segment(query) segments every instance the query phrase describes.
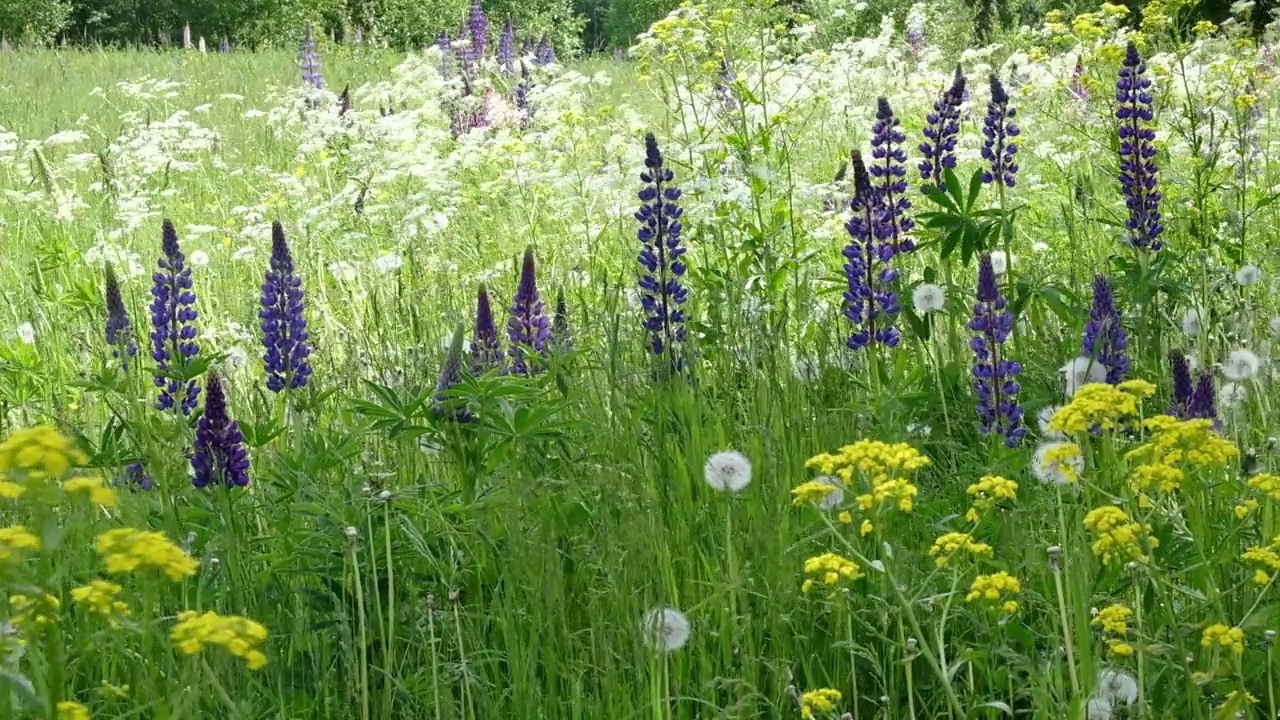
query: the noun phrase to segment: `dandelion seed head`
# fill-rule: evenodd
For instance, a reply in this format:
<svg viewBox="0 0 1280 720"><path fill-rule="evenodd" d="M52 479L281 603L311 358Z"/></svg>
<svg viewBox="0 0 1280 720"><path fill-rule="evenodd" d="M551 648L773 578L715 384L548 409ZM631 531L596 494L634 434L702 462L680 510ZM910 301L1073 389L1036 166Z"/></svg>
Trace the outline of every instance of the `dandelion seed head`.
<svg viewBox="0 0 1280 720"><path fill-rule="evenodd" d="M707 484L718 491L739 492L751 483L752 475L752 467L749 459L741 453L733 450L727 450L715 453L708 458L704 468L704 478Z"/></svg>
<svg viewBox="0 0 1280 720"><path fill-rule="evenodd" d="M1094 697L1089 699L1086 708L1086 714L1087 720L1109 720L1112 716L1112 703L1107 697Z"/></svg>
<svg viewBox="0 0 1280 720"><path fill-rule="evenodd" d="M1205 313L1203 309L1198 307L1193 307L1186 310L1183 315L1181 321L1181 327L1184 334L1191 336L1195 336L1200 334L1202 330Z"/></svg>
<svg viewBox="0 0 1280 720"><path fill-rule="evenodd" d="M1218 406L1225 410L1231 410L1238 409L1248 399L1248 393L1244 385L1238 382L1229 382L1224 384L1219 388L1218 402Z"/></svg>
<svg viewBox="0 0 1280 720"><path fill-rule="evenodd" d="M1262 278L1262 272L1257 266L1251 265L1245 265L1237 270L1233 276L1237 284L1243 287L1254 285L1260 282Z"/></svg>
<svg viewBox="0 0 1280 720"><path fill-rule="evenodd" d="M1077 446L1067 442L1046 442L1037 446L1033 459L1031 469L1033 476L1045 483L1061 485L1072 484L1077 481L1084 468L1084 459ZM1076 448L1072 452L1069 448Z"/></svg>
<svg viewBox="0 0 1280 720"><path fill-rule="evenodd" d="M1271 318L1269 325L1270 330L1273 335L1280 336L1280 316L1276 316Z"/></svg>
<svg viewBox="0 0 1280 720"><path fill-rule="evenodd" d="M648 612L642 620L641 628L645 644L652 649L663 652L672 652L681 648L688 642L691 631L690 622L684 614L672 608L656 608Z"/></svg>
<svg viewBox="0 0 1280 720"><path fill-rule="evenodd" d="M1067 397L1072 397L1085 385L1105 382L1107 375L1107 367L1090 357L1080 356L1067 362L1060 370L1065 382L1065 392Z"/></svg>
<svg viewBox="0 0 1280 720"><path fill-rule="evenodd" d="M1049 426L1051 420L1053 416L1063 406L1053 405L1042 408L1037 414L1037 420L1042 436L1049 439L1060 440L1065 440L1069 437L1060 431L1054 430Z"/></svg>
<svg viewBox="0 0 1280 720"><path fill-rule="evenodd" d="M1099 696L1108 700L1113 706L1118 705L1130 706L1137 700L1138 688L1136 680L1128 673L1123 670L1113 669L1107 669L1102 671L1099 682Z"/></svg>
<svg viewBox="0 0 1280 720"><path fill-rule="evenodd" d="M36 335L32 323L27 322L19 325L16 331L18 339L26 345L35 345Z"/></svg>
<svg viewBox="0 0 1280 720"><path fill-rule="evenodd" d="M1224 376L1231 380L1246 380L1256 375L1261 366L1261 359L1254 353L1245 349L1238 349L1230 352L1227 358L1223 361L1221 369Z"/></svg>
<svg viewBox="0 0 1280 720"><path fill-rule="evenodd" d="M817 505L820 510L830 510L842 504L844 500L844 488L843 483L838 477L829 475L816 477L814 481L829 485L835 489L831 492L827 493Z"/></svg>
<svg viewBox="0 0 1280 720"><path fill-rule="evenodd" d="M943 290L939 285L927 283L916 286L912 294L913 302L916 312L922 315L937 312L943 309L945 301L945 295Z"/></svg>
<svg viewBox="0 0 1280 720"><path fill-rule="evenodd" d="M1010 255L1001 250L995 250L990 253L992 268L997 276L1005 274L1013 263L1016 263L1016 256Z"/></svg>

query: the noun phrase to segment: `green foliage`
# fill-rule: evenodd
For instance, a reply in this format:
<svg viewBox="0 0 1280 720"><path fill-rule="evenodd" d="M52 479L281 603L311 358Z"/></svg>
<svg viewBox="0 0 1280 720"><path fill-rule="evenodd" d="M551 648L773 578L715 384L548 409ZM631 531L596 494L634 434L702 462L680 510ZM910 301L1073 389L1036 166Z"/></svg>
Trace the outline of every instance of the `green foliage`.
<svg viewBox="0 0 1280 720"><path fill-rule="evenodd" d="M0 6L0 37L35 44L45 44L50 42L69 24L73 8L70 0L5 0Z"/></svg>

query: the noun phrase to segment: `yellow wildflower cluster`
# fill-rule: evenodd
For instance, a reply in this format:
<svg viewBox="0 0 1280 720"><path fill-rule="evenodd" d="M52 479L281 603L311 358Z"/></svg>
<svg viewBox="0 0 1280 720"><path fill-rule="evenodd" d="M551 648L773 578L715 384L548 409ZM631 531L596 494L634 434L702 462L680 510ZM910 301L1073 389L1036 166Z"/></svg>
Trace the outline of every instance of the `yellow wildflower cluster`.
<svg viewBox="0 0 1280 720"><path fill-rule="evenodd" d="M739 15L739 10L726 7L712 8L705 4L693 4L686 1L666 16L652 24L647 32L642 34L637 45L637 52L644 61L656 60L666 63L672 63L683 57L700 63L718 55L715 48L721 47Z"/></svg>
<svg viewBox="0 0 1280 720"><path fill-rule="evenodd" d="M1237 655L1243 654L1244 648L1243 640L1245 635L1239 627L1230 627L1224 624L1213 624L1203 630L1201 646L1205 648L1220 648L1227 649Z"/></svg>
<svg viewBox="0 0 1280 720"><path fill-rule="evenodd" d="M802 693L800 697L801 711L801 717L805 720L811 720L816 714L830 714L835 711L837 703L842 699L842 695L839 691L828 688L823 688Z"/></svg>
<svg viewBox="0 0 1280 720"><path fill-rule="evenodd" d="M178 622L170 633L180 652L187 654L197 654L208 645L220 645L236 656L244 659L250 669L260 669L266 665L267 658L258 648L267 639L267 629L261 624L240 616L221 616L211 610L202 614L191 611L184 611L178 615Z"/></svg>
<svg viewBox="0 0 1280 720"><path fill-rule="evenodd" d="M970 485L967 489L967 494L973 498L973 503L965 518L971 522L977 522L982 513L997 507L1003 500L1015 500L1018 487L1017 483L1000 476L989 476L983 477L976 483Z"/></svg>
<svg viewBox="0 0 1280 720"><path fill-rule="evenodd" d="M1224 466L1240 454L1237 447L1214 432L1211 420L1203 419L1182 420L1166 415L1160 415L1145 420L1142 426L1151 432L1150 440L1126 454L1127 459L1142 463L1135 468L1130 485L1136 493L1156 488L1165 493L1170 493L1178 489L1185 476L1184 466L1200 469Z"/></svg>
<svg viewBox="0 0 1280 720"><path fill-rule="evenodd" d="M1280 502L1280 476L1268 473L1260 473L1248 479L1248 485L1251 489L1264 495L1269 499L1273 501Z"/></svg>
<svg viewBox="0 0 1280 720"><path fill-rule="evenodd" d="M1133 655L1134 649L1125 639L1128 629L1128 622L1134 613L1130 608L1120 604L1112 604L1097 612L1090 624L1101 629L1107 644L1109 654L1114 657L1128 657Z"/></svg>
<svg viewBox="0 0 1280 720"><path fill-rule="evenodd" d="M828 552L821 555L808 558L804 564L804 574L813 575L817 578L807 578L802 585L802 591L807 592L811 591L819 580L824 584L830 586L838 585L842 580L851 581L861 578L863 574L859 566L851 560L837 554Z"/></svg>
<svg viewBox="0 0 1280 720"><path fill-rule="evenodd" d="M816 455L806 462L806 468L815 468L824 474L838 476L846 486L853 486L856 473L866 478L870 491L857 497L859 506L864 512L878 506L891 504L905 512L911 511L918 489L902 476L924 467L931 461L907 443L888 444L880 441L863 440L843 447L837 453Z"/></svg>
<svg viewBox="0 0 1280 720"><path fill-rule="evenodd" d="M89 720L89 714L87 708L83 704L72 701L63 701L56 704L57 716L57 720Z"/></svg>
<svg viewBox="0 0 1280 720"><path fill-rule="evenodd" d="M976 602L980 601L992 606L999 606L1002 612L1009 614L1015 613L1019 606L1018 602L1009 597L1021 593L1021 584L1019 580L1006 572L1002 571L987 575L978 575L974 580L966 597L967 602Z"/></svg>
<svg viewBox="0 0 1280 720"><path fill-rule="evenodd" d="M1101 383L1089 384L1080 387L1069 404L1057 411L1050 420L1049 429L1069 435L1079 435L1096 429L1104 431L1114 430L1123 427L1138 416L1140 408L1140 400L1154 394L1155 388L1148 381L1130 380L1115 386Z"/></svg>
<svg viewBox="0 0 1280 720"><path fill-rule="evenodd" d="M1106 29L1103 18L1097 13L1083 13L1074 17L1072 21L1072 29L1075 34L1081 38L1089 40L1099 38L1104 34Z"/></svg>
<svg viewBox="0 0 1280 720"><path fill-rule="evenodd" d="M1202 19L1193 26L1193 31L1196 35L1204 37L1212 36L1217 31L1218 27L1216 24L1211 21Z"/></svg>
<svg viewBox="0 0 1280 720"><path fill-rule="evenodd" d="M56 621L56 614L61 608L61 603L56 596L46 593L39 596L32 596L14 593L8 597L14 625L24 629L36 629L49 625Z"/></svg>
<svg viewBox="0 0 1280 720"><path fill-rule="evenodd" d="M1133 559L1144 563L1148 561L1147 550L1158 546L1157 539L1149 536L1150 528L1131 521L1128 515L1118 507L1109 505L1093 509L1084 518L1084 526L1098 537L1092 545L1092 552L1107 564Z"/></svg>
<svg viewBox="0 0 1280 720"><path fill-rule="evenodd" d="M25 490L22 486L16 483L8 481L0 480L0 498L7 499L15 499L21 496Z"/></svg>
<svg viewBox="0 0 1280 720"><path fill-rule="evenodd" d="M1045 33L1051 35L1065 35L1068 31L1065 14L1061 9L1054 9L1046 13L1044 29Z"/></svg>
<svg viewBox="0 0 1280 720"><path fill-rule="evenodd" d="M128 615L128 605L122 601L115 598L124 590L120 585L99 579L95 579L87 585L73 588L71 592L72 599L75 603L85 606L89 611L105 617L116 615Z"/></svg>
<svg viewBox="0 0 1280 720"><path fill-rule="evenodd" d="M40 546L39 540L23 526L15 526L11 527L0 528L0 561L12 559L21 552L31 550L39 550Z"/></svg>
<svg viewBox="0 0 1280 720"><path fill-rule="evenodd" d="M0 475L13 474L29 480L38 480L46 478L61 478L73 465L84 465L87 461L86 456L72 445L71 441L51 426L38 426L16 431L0 444Z"/></svg>
<svg viewBox="0 0 1280 720"><path fill-rule="evenodd" d="M1244 552L1241 557L1244 562L1261 565L1255 572L1253 578L1254 582L1260 585L1266 585L1271 582L1272 574L1280 570L1280 536L1276 536L1270 545L1251 547Z"/></svg>
<svg viewBox="0 0 1280 720"><path fill-rule="evenodd" d="M1100 10L1103 15L1110 18L1121 19L1127 17L1130 13L1129 7L1122 5L1105 2L1101 6Z"/></svg>
<svg viewBox="0 0 1280 720"><path fill-rule="evenodd" d="M815 480L801 484L791 490L794 505L811 504L816 504L821 502L831 493L838 489L834 485Z"/></svg>
<svg viewBox="0 0 1280 720"><path fill-rule="evenodd" d="M103 478L99 476L89 476L69 479L63 483L63 489L69 496L84 495L91 503L107 507L114 507L116 503L116 493L110 488L105 486Z"/></svg>
<svg viewBox="0 0 1280 720"><path fill-rule="evenodd" d="M158 568L174 582L194 574L198 568L197 562L166 538L162 533L123 528L106 531L96 538L95 547L98 553L106 559L108 573L130 572L140 567L147 566Z"/></svg>
<svg viewBox="0 0 1280 720"><path fill-rule="evenodd" d="M934 558L937 567L944 567L953 559L961 555L986 556L991 556L994 550L990 545L976 541L969 533L948 532L937 538L929 551L929 555Z"/></svg>

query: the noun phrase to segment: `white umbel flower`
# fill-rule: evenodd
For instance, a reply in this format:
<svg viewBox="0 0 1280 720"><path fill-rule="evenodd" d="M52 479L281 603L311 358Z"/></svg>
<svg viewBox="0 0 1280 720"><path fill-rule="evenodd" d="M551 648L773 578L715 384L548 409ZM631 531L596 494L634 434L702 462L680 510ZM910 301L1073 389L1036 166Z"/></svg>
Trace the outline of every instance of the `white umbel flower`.
<svg viewBox="0 0 1280 720"><path fill-rule="evenodd" d="M1138 695L1138 686L1134 677L1122 670L1106 669L1101 672L1099 684L1099 696L1110 701L1113 706L1123 705L1128 707L1136 702Z"/></svg>
<svg viewBox="0 0 1280 720"><path fill-rule="evenodd" d="M942 311L945 301L945 295L943 290L939 285L927 283L916 286L912 294L913 304L917 313L922 315Z"/></svg>
<svg viewBox="0 0 1280 720"><path fill-rule="evenodd" d="M394 253L388 253L374 260L372 264L375 270L380 274L385 274L399 269L403 265L403 261L402 257Z"/></svg>
<svg viewBox="0 0 1280 720"><path fill-rule="evenodd" d="M1245 265L1237 270L1234 275L1236 283L1241 286L1249 286L1254 285L1260 282L1262 278L1262 272L1257 266L1251 265Z"/></svg>
<svg viewBox="0 0 1280 720"><path fill-rule="evenodd" d="M1231 351L1222 364L1222 375L1231 380L1246 380L1256 375L1261 366L1261 359L1254 353L1245 349Z"/></svg>
<svg viewBox="0 0 1280 720"><path fill-rule="evenodd" d="M1106 366L1092 358L1083 356L1079 356L1067 362L1060 370L1065 382L1065 392L1068 397L1073 397L1083 385L1106 382L1107 370Z"/></svg>
<svg viewBox="0 0 1280 720"><path fill-rule="evenodd" d="M750 460L740 452L729 450L716 452L708 458L704 468L704 477L707 484L716 490L731 492L738 492L745 488L752 480L752 468Z"/></svg>
<svg viewBox="0 0 1280 720"><path fill-rule="evenodd" d="M672 608L657 608L647 612L641 623L641 629L645 644L656 651L670 652L681 649L689 640L691 629L690 622L684 614Z"/></svg>
<svg viewBox="0 0 1280 720"><path fill-rule="evenodd" d="M1081 453L1064 460L1050 460L1047 456L1051 450L1070 444L1065 442L1045 442L1036 447L1031 469L1034 476L1041 481L1047 483L1061 485L1071 484L1078 479L1084 468L1084 461Z"/></svg>

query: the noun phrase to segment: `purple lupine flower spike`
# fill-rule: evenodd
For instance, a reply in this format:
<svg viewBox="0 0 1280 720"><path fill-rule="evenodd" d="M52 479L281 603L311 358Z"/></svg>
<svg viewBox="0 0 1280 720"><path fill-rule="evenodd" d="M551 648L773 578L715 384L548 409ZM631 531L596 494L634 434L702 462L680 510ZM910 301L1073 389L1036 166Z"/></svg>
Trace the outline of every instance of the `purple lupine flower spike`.
<svg viewBox="0 0 1280 720"><path fill-rule="evenodd" d="M726 57L722 56L720 62L715 90L722 106L725 110L730 112L740 109L740 104L732 88L736 78L736 74L732 69Z"/></svg>
<svg viewBox="0 0 1280 720"><path fill-rule="evenodd" d="M551 43L548 36L544 33L536 46L534 54L534 63L539 66L544 66L552 64L556 62L557 58L554 47Z"/></svg>
<svg viewBox="0 0 1280 720"><path fill-rule="evenodd" d="M248 472L250 465L242 434L236 422L230 418L222 379L215 374L210 376L205 410L197 425L194 451L191 460L194 476L192 482L195 487L202 488L212 485L222 485L228 487L243 487L249 484Z"/></svg>
<svg viewBox="0 0 1280 720"><path fill-rule="evenodd" d="M569 313L563 288L560 288L557 293L551 331L551 341L554 351L564 353L572 348L572 334L570 324Z"/></svg>
<svg viewBox="0 0 1280 720"><path fill-rule="evenodd" d="M1116 306L1111 287L1106 276L1099 273L1094 279L1094 294L1088 322L1085 327L1082 345L1083 355L1092 359L1107 369L1106 382L1113 385L1121 383L1129 368L1129 360L1126 354L1128 335L1122 325L1122 316Z"/></svg>
<svg viewBox="0 0 1280 720"><path fill-rule="evenodd" d="M923 132L925 140L918 146L923 158L918 167L924 184L921 189L943 191L944 186L944 170L956 168L956 149L960 127L959 117L966 86L966 78L957 64L952 84L934 104L932 113L928 114Z"/></svg>
<svg viewBox="0 0 1280 720"><path fill-rule="evenodd" d="M290 252L281 223L277 220L272 227L273 251L262 287L260 321L265 351L263 356L268 389L274 392L305 386L312 372L308 359L310 355L309 335L305 315L305 295Z"/></svg>
<svg viewBox="0 0 1280 720"><path fill-rule="evenodd" d="M458 323L452 336L451 343L436 386L436 392L433 398L433 408L438 417L447 418L465 423L471 421L472 415L465 406L449 396L447 392L462 381L463 325Z"/></svg>
<svg viewBox="0 0 1280 720"><path fill-rule="evenodd" d="M496 55L499 71L505 77L509 77L515 74L515 59L516 55L514 23L509 16L505 22L500 36Z"/></svg>
<svg viewBox="0 0 1280 720"><path fill-rule="evenodd" d="M1214 374L1211 370L1201 370L1187 406L1187 417L1191 419L1208 419L1213 420L1215 429L1221 428L1221 422L1218 418L1216 410Z"/></svg>
<svg viewBox="0 0 1280 720"><path fill-rule="evenodd" d="M528 375L541 369L540 358L545 353L550 334L550 323L536 285L536 275L533 251L531 246L524 253L520 282L510 312L508 327L508 338L511 344L509 373ZM525 355L530 349L540 357L531 360Z"/></svg>
<svg viewBox="0 0 1280 720"><path fill-rule="evenodd" d="M983 127L984 141L982 156L990 165L990 170L984 171L982 179L984 183L998 182L1008 187L1015 187L1018 167L1015 161L1017 146L1013 139L1020 135L1020 130L1012 121L1016 114L1016 109L1010 106L1010 98L998 77L993 73L990 77L991 98L988 105Z"/></svg>
<svg viewBox="0 0 1280 720"><path fill-rule="evenodd" d="M1119 125L1120 182L1130 216L1126 224L1131 246L1139 250L1159 251L1164 245L1159 239L1163 231L1159 207L1162 196L1157 187L1158 173L1155 163L1156 152L1150 79L1146 77L1146 68L1134 44L1129 42L1116 85L1116 98L1118 105L1115 115Z"/></svg>
<svg viewBox="0 0 1280 720"><path fill-rule="evenodd" d="M490 298L485 285L480 285L477 298L477 306L474 333L471 345L471 370L477 375L495 369L502 369L504 357L492 312Z"/></svg>
<svg viewBox="0 0 1280 720"><path fill-rule="evenodd" d="M910 253L916 248L909 234L915 225L908 214L912 204L906 195L906 154L902 148L907 136L901 131L901 122L894 114L886 98L880 97L878 101L876 119L872 132L872 163L868 168L879 198L881 218L877 227L878 239L890 243L895 253Z"/></svg>
<svg viewBox="0 0 1280 720"><path fill-rule="evenodd" d="M437 46L440 53L440 72L442 78L448 79L451 74L451 64L453 54L450 37L446 31L441 31L437 41Z"/></svg>
<svg viewBox="0 0 1280 720"><path fill-rule="evenodd" d="M482 6L480 0L472 0L468 13L466 25L466 33L471 43L466 57L470 64L478 64L484 58L487 44L488 22Z"/></svg>
<svg viewBox="0 0 1280 720"><path fill-rule="evenodd" d="M522 113L520 122L522 128L529 128L535 110L529 100L529 94L532 88L532 80L527 66L522 59L520 63L521 80L517 85L514 91L514 105Z"/></svg>
<svg viewBox="0 0 1280 720"><path fill-rule="evenodd" d="M146 471L144 466L140 463L134 463L127 466L120 474L112 484L118 487L126 487L132 490L152 491L156 488L153 480Z"/></svg>
<svg viewBox="0 0 1280 720"><path fill-rule="evenodd" d="M113 267L108 263L105 269L105 302L107 313L107 319L105 329L105 338L108 346L112 348L112 356L121 359L123 367L127 369L130 361L137 353L137 343L132 333L132 326Z"/></svg>
<svg viewBox="0 0 1280 720"><path fill-rule="evenodd" d="M644 325L650 336L649 348L654 355L668 353L674 368L683 367L678 351L686 339L685 314L681 306L688 300L688 290L681 281L687 268L681 257L687 252L681 243L683 209L677 204L682 192L673 185L674 173L666 166L654 134L645 135L645 170L640 174L644 186L638 195L641 204L634 217L642 224L636 235L643 245L637 259L642 268L639 283L641 304L646 317Z"/></svg>
<svg viewBox="0 0 1280 720"><path fill-rule="evenodd" d="M176 362L180 364L194 357L199 351L195 322L197 318L191 268L185 265L185 256L181 252L176 231L171 221L166 219L162 226L162 256L158 262L158 270L153 274L152 301L150 308L153 330L151 334L152 357L160 371L172 370ZM155 408L165 410L177 406L182 414L187 415L195 408L200 390L194 379L185 383L162 374L155 374L154 385L161 390Z"/></svg>
<svg viewBox="0 0 1280 720"><path fill-rule="evenodd" d="M324 86L324 80L321 71L321 65L311 23L306 23L304 37L300 47L299 58L299 65L302 71L304 81L317 90L322 90Z"/></svg>
<svg viewBox="0 0 1280 720"><path fill-rule="evenodd" d="M900 341L900 334L893 324L893 317L899 310L898 298L890 289L899 274L888 265L897 252L889 239L890 233L883 231L883 202L879 190L872 186L867 168L860 153L855 151L852 155L854 175L854 197L851 204L852 214L845 226L851 240L841 253L847 259L844 267L848 288L844 295L845 317L855 326L846 344L853 349L859 349L875 342L894 348Z"/></svg>
<svg viewBox="0 0 1280 720"><path fill-rule="evenodd" d="M1184 419L1189 416L1189 409L1194 390L1189 361L1185 354L1180 350L1174 349L1169 355L1173 387L1173 404L1168 413Z"/></svg>
<svg viewBox="0 0 1280 720"><path fill-rule="evenodd" d="M977 302L974 306L974 317L968 324L968 328L976 333L969 343L976 356L976 363L972 371L974 377L973 386L978 399L977 410L980 422L980 431L984 434L1000 433L1007 447L1015 447L1027 431L1022 424L1023 412L1017 401L1020 386L1015 379L1021 372L1020 363L1001 356L1001 350L1012 329L1013 319L997 283L990 256L984 253L980 259L977 295Z"/></svg>

